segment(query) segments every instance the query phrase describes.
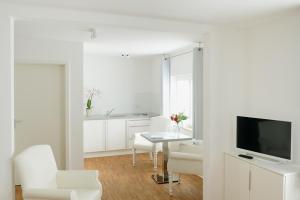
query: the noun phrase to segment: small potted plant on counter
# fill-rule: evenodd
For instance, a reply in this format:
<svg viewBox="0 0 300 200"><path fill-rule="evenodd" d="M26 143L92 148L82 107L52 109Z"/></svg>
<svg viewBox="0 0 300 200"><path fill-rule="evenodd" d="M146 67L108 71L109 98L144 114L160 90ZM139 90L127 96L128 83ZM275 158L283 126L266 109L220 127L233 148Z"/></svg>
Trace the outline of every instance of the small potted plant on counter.
<svg viewBox="0 0 300 200"><path fill-rule="evenodd" d="M177 114L172 114L170 118L171 118L171 120L175 122L177 126L177 131L180 132L182 127L182 123L183 121L188 119L189 118L185 115L183 114L185 113L181 112Z"/></svg>
<svg viewBox="0 0 300 200"><path fill-rule="evenodd" d="M100 95L101 94L99 90L94 88L92 89L87 91L88 95L86 96L88 96L86 104L86 116L90 116L93 108L93 98Z"/></svg>

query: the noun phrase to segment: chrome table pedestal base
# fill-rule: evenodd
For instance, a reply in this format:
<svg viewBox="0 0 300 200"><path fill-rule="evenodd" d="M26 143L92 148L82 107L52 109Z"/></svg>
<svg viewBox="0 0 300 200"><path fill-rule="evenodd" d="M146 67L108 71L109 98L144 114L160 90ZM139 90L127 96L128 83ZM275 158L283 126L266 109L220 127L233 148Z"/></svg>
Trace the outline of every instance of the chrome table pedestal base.
<svg viewBox="0 0 300 200"><path fill-rule="evenodd" d="M163 147L162 164L162 173L161 175L156 173L151 176L154 181L158 184L164 184L169 183L169 179L167 167L169 154L168 142L163 142ZM179 178L175 176L173 176L173 182L178 182Z"/></svg>
<svg viewBox="0 0 300 200"><path fill-rule="evenodd" d="M156 174L158 175L153 175L151 176L154 181L158 184L165 184L169 183L169 177L167 177L165 178L164 176L160 175ZM173 176L173 182L179 182L179 178L175 176Z"/></svg>

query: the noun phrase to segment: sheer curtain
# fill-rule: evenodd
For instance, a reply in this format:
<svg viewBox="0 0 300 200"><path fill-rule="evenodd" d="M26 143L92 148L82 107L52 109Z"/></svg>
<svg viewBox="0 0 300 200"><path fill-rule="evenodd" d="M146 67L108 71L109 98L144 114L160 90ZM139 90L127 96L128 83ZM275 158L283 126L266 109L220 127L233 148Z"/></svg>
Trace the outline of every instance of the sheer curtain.
<svg viewBox="0 0 300 200"><path fill-rule="evenodd" d="M170 114L170 58L163 58L162 63L162 115L166 116L167 118Z"/></svg>
<svg viewBox="0 0 300 200"><path fill-rule="evenodd" d="M194 138L199 139L203 139L203 49L201 48L194 48L193 51L193 134Z"/></svg>

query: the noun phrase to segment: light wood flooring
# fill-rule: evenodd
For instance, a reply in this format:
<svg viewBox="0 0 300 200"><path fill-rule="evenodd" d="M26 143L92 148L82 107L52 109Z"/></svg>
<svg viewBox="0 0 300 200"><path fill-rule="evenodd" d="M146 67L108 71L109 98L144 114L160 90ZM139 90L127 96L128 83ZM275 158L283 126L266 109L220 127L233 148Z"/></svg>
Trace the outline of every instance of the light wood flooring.
<svg viewBox="0 0 300 200"><path fill-rule="evenodd" d="M174 184L173 190L173 197L168 196L168 184L156 184L150 177L153 171L153 166L148 154L138 154L137 159L136 167L132 167L131 155L91 158L85 159L85 169L99 170L100 174L100 178L103 188L103 193L102 200L168 200L166 199L175 200L203 200L203 182L200 177L192 175L182 175L181 184ZM16 189L16 200L22 200L21 195L21 191L18 186ZM159 161L159 168L161 168L161 164Z"/></svg>

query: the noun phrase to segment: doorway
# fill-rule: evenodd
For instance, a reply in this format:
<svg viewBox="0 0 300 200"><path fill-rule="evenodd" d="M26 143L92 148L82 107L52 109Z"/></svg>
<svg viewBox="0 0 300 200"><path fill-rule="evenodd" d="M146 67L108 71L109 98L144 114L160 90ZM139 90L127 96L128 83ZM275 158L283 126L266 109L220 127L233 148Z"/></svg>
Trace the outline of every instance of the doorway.
<svg viewBox="0 0 300 200"><path fill-rule="evenodd" d="M16 155L29 146L43 144L48 144L51 146L59 169L66 169L66 90L65 65L50 64L16 64L15 67L15 155Z"/></svg>

